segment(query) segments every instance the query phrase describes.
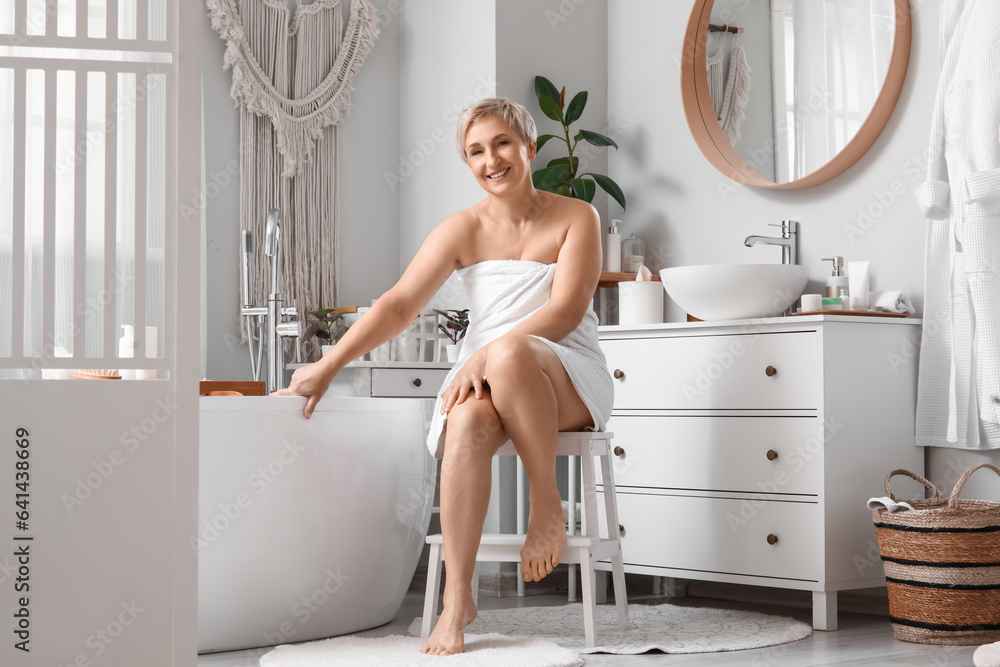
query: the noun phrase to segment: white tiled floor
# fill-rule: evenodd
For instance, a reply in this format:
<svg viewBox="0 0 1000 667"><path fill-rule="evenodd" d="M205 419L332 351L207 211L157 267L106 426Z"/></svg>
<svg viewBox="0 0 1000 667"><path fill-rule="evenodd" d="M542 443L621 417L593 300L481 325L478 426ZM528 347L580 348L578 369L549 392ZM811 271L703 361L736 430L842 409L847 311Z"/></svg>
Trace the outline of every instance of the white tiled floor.
<svg viewBox="0 0 1000 667"><path fill-rule="evenodd" d="M837 665L851 665L867 667L897 666L932 667L964 667L972 665L973 647L951 647L914 644L896 641L885 613L884 601L855 595L844 600L846 607L871 613L853 613L842 610L839 616L839 630L832 632L816 632L805 640L769 648L723 653L685 655L647 654L637 656L585 655L585 665L627 667L665 664L674 666L821 667ZM689 597L671 600L676 604L752 610L795 617L806 622L810 622L809 594L749 587L734 587L694 583ZM417 577L411 587L396 618L389 624L356 634L371 637L406 634L408 625L423 609L423 580ZM499 609L529 606L566 604L565 592L549 587L522 598L480 598L481 609ZM260 657L267 649L201 655L198 667L258 667ZM655 604L667 600L640 593L651 589L650 578L629 576L630 604ZM720 595L733 599L708 599ZM772 600L771 604L761 603L761 599Z"/></svg>

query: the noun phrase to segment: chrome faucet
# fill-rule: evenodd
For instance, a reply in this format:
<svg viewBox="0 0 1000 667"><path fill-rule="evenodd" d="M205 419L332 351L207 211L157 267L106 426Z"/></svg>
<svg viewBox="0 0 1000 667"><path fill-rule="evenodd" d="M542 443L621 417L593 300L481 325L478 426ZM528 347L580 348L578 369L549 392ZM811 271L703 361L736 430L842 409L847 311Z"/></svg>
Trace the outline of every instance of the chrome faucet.
<svg viewBox="0 0 1000 667"><path fill-rule="evenodd" d="M793 265L797 264L797 242L798 222L793 220L784 220L780 225L772 224L768 226L780 227L782 232L781 237L768 237L755 235L751 235L746 238L744 242L746 247L752 247L757 244L761 244L778 245L782 247L782 264L789 264Z"/></svg>
<svg viewBox="0 0 1000 667"><path fill-rule="evenodd" d="M284 306L281 271L282 261L282 217L279 209L270 209L267 216L265 231L264 254L270 258L270 289L266 307L254 307L253 302L253 240L251 231L242 231L243 257L241 263L242 314L245 320L250 350L252 375L255 381L260 380L262 355L267 355L266 389L268 393L283 388L285 364L284 353L284 338L293 338L295 342L296 362L301 362L301 341L302 329L299 320L285 321L285 317L298 318L296 306ZM254 350L254 326L258 330L259 336Z"/></svg>

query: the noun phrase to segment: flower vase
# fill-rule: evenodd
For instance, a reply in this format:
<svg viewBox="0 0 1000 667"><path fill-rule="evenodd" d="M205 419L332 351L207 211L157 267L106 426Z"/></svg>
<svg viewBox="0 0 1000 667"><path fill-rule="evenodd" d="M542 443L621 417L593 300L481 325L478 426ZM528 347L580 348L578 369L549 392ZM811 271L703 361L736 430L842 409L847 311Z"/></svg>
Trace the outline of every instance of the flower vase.
<svg viewBox="0 0 1000 667"><path fill-rule="evenodd" d="M448 343L444 347L446 355L447 361L453 363L457 361L461 347L461 343L453 344Z"/></svg>

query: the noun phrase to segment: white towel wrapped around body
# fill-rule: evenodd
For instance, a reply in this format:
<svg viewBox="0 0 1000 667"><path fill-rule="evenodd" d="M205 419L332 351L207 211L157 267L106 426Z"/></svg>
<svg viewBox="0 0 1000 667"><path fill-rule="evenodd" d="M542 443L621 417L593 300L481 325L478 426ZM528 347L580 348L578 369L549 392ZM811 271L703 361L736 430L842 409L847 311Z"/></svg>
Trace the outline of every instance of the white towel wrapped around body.
<svg viewBox="0 0 1000 667"><path fill-rule="evenodd" d="M457 373L476 350L516 328L549 302L556 265L524 260L487 260L456 270L458 277L465 287L470 308L468 329L457 361L444 380L441 391L448 387ZM536 336L553 350L565 368L574 387L593 418L593 430L604 430L611 413L614 389L603 353L598 344L597 317L593 310L589 310L577 328L560 341L552 341ZM439 391L426 444L437 459L444 453L446 415L440 415L441 397Z"/></svg>

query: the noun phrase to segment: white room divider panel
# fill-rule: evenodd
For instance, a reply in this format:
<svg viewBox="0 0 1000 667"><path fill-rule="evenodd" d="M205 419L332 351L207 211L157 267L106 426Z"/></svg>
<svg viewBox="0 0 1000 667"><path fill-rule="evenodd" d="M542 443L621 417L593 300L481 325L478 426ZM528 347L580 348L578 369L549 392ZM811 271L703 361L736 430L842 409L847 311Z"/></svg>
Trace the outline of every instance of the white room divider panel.
<svg viewBox="0 0 1000 667"><path fill-rule="evenodd" d="M0 0L0 444L0 651L0 664L26 667L196 665L197 562L187 539L197 531L199 227L178 222L178 200L190 201L200 185L200 67L201 3L178 0ZM126 379L75 379L79 369L116 373ZM118 340L128 328L135 332L128 348Z"/></svg>

